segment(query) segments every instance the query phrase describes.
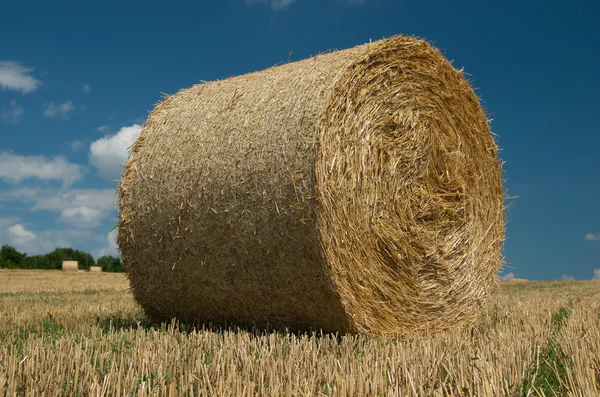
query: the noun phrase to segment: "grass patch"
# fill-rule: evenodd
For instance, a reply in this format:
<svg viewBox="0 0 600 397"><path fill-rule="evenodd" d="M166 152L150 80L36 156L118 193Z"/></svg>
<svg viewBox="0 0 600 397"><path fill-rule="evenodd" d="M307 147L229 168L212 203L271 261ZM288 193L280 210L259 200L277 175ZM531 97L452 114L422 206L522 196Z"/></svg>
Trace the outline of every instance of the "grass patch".
<svg viewBox="0 0 600 397"><path fill-rule="evenodd" d="M569 359L556 339L559 332L566 322L569 316L569 309L562 307L552 314L550 324L551 330L546 347L538 345L536 351L529 375L524 381L520 391L519 395L524 397L530 396L533 391L540 395L553 396L567 396L569 391L566 386L568 384L567 371L566 369L569 364Z"/></svg>
<svg viewBox="0 0 600 397"><path fill-rule="evenodd" d="M101 328L104 333L109 333L113 332L117 330L127 330L131 329L136 330L141 328L147 330L154 328L151 322L144 318L136 318L128 316L122 316L117 314L103 317L96 317L96 324Z"/></svg>

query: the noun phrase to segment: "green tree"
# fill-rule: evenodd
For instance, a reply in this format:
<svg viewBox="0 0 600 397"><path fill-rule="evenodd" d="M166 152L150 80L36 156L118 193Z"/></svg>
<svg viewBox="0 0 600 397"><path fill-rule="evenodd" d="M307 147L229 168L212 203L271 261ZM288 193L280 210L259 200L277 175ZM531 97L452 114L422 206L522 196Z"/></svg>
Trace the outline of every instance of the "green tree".
<svg viewBox="0 0 600 397"><path fill-rule="evenodd" d="M18 268L22 267L25 257L26 259L26 254L21 253L13 247L7 245L3 245L0 250L0 268Z"/></svg>
<svg viewBox="0 0 600 397"><path fill-rule="evenodd" d="M23 263L22 268L31 269L49 269L49 268L45 260L45 255L35 255L31 256L27 256L24 260Z"/></svg>
<svg viewBox="0 0 600 397"><path fill-rule="evenodd" d="M37 255L29 256L8 245L3 245L0 250L0 268L8 268L13 269L17 268L32 269L55 269L60 270L62 267L62 262L66 260L78 261L80 269L89 270L90 266L95 266L95 259L88 253L70 248L57 248L53 251L45 255ZM109 267L113 269L108 271L123 271L119 258L108 257L111 258Z"/></svg>
<svg viewBox="0 0 600 397"><path fill-rule="evenodd" d="M67 260L78 261L79 265L79 269L89 270L90 266L96 265L92 256L88 253L70 248L58 248L44 256L45 268L50 269L62 269L62 262Z"/></svg>
<svg viewBox="0 0 600 397"><path fill-rule="evenodd" d="M111 256L103 256L97 259L97 266L101 266L104 272L124 272L125 270L120 258Z"/></svg>

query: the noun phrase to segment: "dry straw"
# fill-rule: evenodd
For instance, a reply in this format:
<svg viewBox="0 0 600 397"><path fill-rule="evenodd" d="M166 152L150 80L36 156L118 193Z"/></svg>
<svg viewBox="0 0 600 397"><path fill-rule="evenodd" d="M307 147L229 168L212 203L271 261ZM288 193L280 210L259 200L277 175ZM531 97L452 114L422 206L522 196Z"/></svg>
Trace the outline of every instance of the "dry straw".
<svg viewBox="0 0 600 397"><path fill-rule="evenodd" d="M62 261L62 270L65 271L78 271L78 261Z"/></svg>
<svg viewBox="0 0 600 397"><path fill-rule="evenodd" d="M150 115L133 149L119 188L120 212L118 241L135 297L152 320L161 321L176 317L183 321L272 327L405 336L439 331L473 319L489 291L501 263L501 247L504 237L502 177L497 147L490 133L486 117L469 83L439 52L424 41L400 36L221 81L195 85L165 99Z"/></svg>
<svg viewBox="0 0 600 397"><path fill-rule="evenodd" d="M103 271L102 268L103 267L97 266L91 266L89 271L92 272L94 272L98 273Z"/></svg>

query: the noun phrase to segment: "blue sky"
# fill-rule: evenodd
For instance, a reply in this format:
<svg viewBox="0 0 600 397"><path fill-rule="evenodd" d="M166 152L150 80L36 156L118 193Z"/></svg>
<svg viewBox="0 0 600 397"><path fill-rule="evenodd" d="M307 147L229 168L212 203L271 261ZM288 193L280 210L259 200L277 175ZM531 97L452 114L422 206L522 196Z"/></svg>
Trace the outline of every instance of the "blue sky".
<svg viewBox="0 0 600 397"><path fill-rule="evenodd" d="M127 147L134 140L145 118L164 93L170 94L194 84L263 69L283 61L302 59L329 49L342 49L396 34L412 34L428 39L469 76L492 122L492 129L499 137L509 195L517 196L509 210L505 255L508 262L503 274L532 279L600 278L600 262L599 91L600 3L591 1L543 1L467 2L383 0L225 0L210 2L63 2L59 5L46 2L3 2L0 18L0 244L10 244L29 254L49 252L56 246L72 246L98 255L117 253L111 228L116 224L117 209L113 202L121 163L127 160Z"/></svg>

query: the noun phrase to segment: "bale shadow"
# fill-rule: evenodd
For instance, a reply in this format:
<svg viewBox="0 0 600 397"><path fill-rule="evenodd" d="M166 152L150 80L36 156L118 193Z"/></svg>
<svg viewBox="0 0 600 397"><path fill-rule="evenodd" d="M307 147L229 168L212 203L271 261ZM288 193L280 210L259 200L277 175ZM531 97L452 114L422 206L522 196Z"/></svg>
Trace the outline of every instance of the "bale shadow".
<svg viewBox="0 0 600 397"><path fill-rule="evenodd" d="M217 325L210 323L199 323L201 322L187 323L181 322L174 318L169 322L155 322L145 317L126 317L115 314L112 314L107 316L97 317L96 324L105 332L137 330L168 332L174 330L182 334L214 333L224 337L227 334L246 334L255 339L268 339L269 336L274 335L280 338L313 339L318 343L341 343L344 338L350 336L333 332L313 329L309 330L293 330L283 327L272 327L265 328L247 325L231 324L221 325Z"/></svg>

